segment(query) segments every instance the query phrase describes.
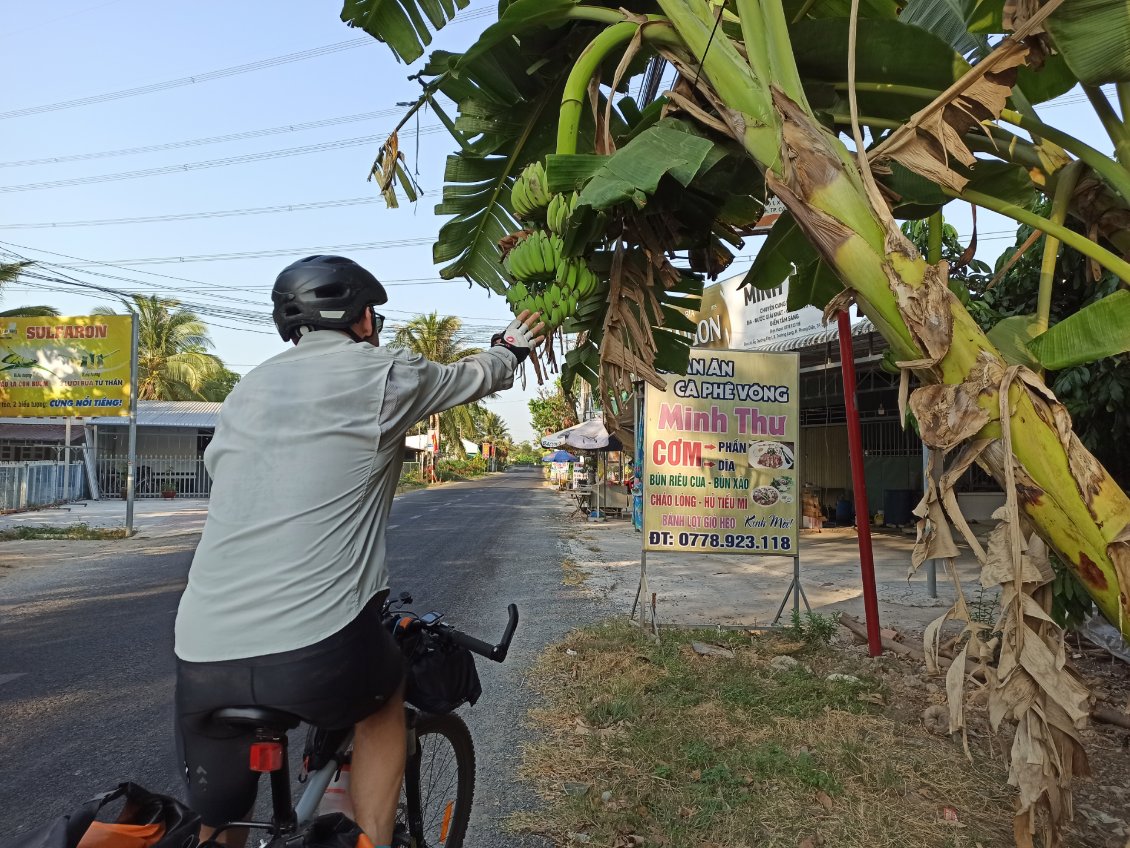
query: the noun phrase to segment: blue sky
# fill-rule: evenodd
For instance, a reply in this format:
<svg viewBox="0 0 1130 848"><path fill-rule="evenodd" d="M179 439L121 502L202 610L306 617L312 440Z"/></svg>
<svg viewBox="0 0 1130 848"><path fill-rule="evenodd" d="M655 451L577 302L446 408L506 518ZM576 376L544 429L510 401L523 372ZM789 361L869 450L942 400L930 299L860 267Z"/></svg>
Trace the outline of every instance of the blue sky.
<svg viewBox="0 0 1130 848"><path fill-rule="evenodd" d="M176 4L143 3L139 0L63 0L48 5L7 3L0 27L0 77L8 82L0 109L0 248L55 265L42 267L100 285L176 296L202 309L221 357L241 374L282 348L267 319L270 287L276 273L293 259L329 248L359 260L387 282L391 300L384 311L394 321L431 309L460 316L480 345L510 319L504 300L461 282L440 283L429 246L443 220L432 214L435 193L413 206L388 211L366 176L377 149L397 120L396 103L413 99L418 88L385 47L339 22L340 3L281 0L268 4L207 0ZM133 96L21 115L12 112L169 81L324 47L322 55ZM419 138L403 131L400 145L417 168L424 190L439 193L445 156L453 145L443 133L427 132L437 119L423 114ZM1088 105L1075 92L1045 109L1049 119L1106 152L1111 148ZM18 284L6 290L5 306L49 302L69 314L83 314L104 300ZM473 2L432 46L462 50L494 17L494 3ZM89 226L31 227L27 225L217 212L343 201L360 202L300 210ZM489 402L519 439L531 437L526 402L535 389L530 382ZM982 212L980 257L990 262L1011 242L1012 222ZM170 144L246 133L252 137L120 155L30 164L15 163ZM963 236L972 231L967 208L953 203L946 213ZM92 177L161 168L180 169L138 178L89 181ZM183 167L257 154L269 155L224 166ZM69 179L88 181L71 186L18 188ZM277 156L277 151L327 144L314 152ZM260 132L320 122L324 125L290 131ZM247 252L277 255L199 259ZM85 259L122 266L77 265Z"/></svg>

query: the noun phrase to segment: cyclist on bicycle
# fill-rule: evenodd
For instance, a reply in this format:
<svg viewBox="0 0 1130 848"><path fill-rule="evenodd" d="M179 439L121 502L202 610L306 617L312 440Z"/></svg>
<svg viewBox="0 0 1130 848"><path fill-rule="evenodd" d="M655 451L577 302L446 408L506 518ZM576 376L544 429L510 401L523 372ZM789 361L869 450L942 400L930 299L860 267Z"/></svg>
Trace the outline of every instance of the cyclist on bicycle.
<svg viewBox="0 0 1130 848"><path fill-rule="evenodd" d="M222 707L261 706L285 710L320 728L355 728L351 783L356 821L377 846L390 846L405 757L402 655L379 619L389 589L384 534L403 459L405 434L420 418L512 386L514 370L543 339L537 316L525 313L494 337L490 349L446 366L377 343L385 319L373 308L387 302L385 290L372 274L348 258L314 255L284 268L272 288L273 318L282 338L296 345L252 370L226 399L204 461L213 481L208 516L180 604L175 625L177 736L191 803L203 818L202 839L227 822L246 818L256 798L258 775L247 768L251 735L212 723L211 714ZM245 832L225 831L229 846L245 839Z"/></svg>

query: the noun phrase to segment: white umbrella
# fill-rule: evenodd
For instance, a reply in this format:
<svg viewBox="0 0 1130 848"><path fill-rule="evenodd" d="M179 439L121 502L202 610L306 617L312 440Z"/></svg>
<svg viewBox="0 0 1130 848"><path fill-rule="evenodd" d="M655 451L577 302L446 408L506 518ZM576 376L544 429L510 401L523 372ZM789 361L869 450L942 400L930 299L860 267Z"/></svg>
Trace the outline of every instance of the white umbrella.
<svg viewBox="0 0 1130 848"><path fill-rule="evenodd" d="M542 438L541 445L546 448L559 448L564 446L578 450L603 451L608 450L621 450L622 444L616 436L609 434L600 418L594 418ZM595 504L595 515L600 516L599 484L594 488Z"/></svg>
<svg viewBox="0 0 1130 848"><path fill-rule="evenodd" d="M578 450L600 450L609 448L611 441L614 445L613 449L620 449L619 441L613 436L609 434L600 418L594 418L574 426L541 438L541 445L546 448L559 448L564 446Z"/></svg>

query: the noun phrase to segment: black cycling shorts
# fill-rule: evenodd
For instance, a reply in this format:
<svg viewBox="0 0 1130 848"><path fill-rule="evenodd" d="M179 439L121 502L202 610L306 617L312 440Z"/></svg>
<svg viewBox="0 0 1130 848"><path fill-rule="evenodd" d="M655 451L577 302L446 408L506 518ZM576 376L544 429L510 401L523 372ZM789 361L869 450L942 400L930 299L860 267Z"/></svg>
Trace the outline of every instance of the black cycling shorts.
<svg viewBox="0 0 1130 848"><path fill-rule="evenodd" d="M315 727L329 729L348 728L379 710L401 685L405 671L404 656L380 620L385 591L373 598L355 620L341 630L314 645L272 655L227 661L196 663L177 660L176 706L178 751L183 762L191 807L199 813L205 825L213 827L246 817L256 801L259 774L249 769L249 751L254 733L214 723L210 717L215 710L228 707L255 706L270 707L293 713Z"/></svg>

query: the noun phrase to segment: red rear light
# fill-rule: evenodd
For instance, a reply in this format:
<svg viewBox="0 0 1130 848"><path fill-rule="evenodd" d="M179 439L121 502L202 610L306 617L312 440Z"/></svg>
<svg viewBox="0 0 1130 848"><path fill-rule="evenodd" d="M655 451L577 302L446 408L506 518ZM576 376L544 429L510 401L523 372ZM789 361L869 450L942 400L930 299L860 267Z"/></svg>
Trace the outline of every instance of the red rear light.
<svg viewBox="0 0 1130 848"><path fill-rule="evenodd" d="M283 762L284 749L282 743L274 741L252 743L250 750L249 764L251 770L259 773L271 772L281 769Z"/></svg>

